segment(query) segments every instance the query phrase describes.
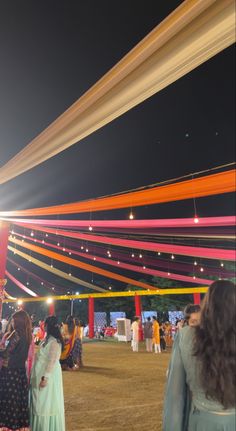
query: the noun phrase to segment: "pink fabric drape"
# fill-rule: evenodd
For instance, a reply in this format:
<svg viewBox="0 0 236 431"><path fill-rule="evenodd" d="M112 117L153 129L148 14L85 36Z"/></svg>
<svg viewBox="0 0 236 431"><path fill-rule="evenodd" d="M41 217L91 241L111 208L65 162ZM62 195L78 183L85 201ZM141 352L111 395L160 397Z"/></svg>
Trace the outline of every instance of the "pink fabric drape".
<svg viewBox="0 0 236 431"><path fill-rule="evenodd" d="M28 288L22 283L18 280L12 275L7 271L6 272L6 276L17 286L22 290L29 294L30 295L34 297L38 297L38 295L34 292Z"/></svg>

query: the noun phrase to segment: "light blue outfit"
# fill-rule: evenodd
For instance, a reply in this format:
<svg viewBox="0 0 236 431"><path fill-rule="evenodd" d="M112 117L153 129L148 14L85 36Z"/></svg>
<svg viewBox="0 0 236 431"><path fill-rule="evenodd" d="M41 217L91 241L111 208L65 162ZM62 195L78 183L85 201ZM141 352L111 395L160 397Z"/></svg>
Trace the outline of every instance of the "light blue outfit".
<svg viewBox="0 0 236 431"><path fill-rule="evenodd" d="M217 401L207 398L200 382L199 363L197 358L193 354L193 346L194 328L187 326L180 330L175 340L168 372L168 377L166 389L166 394L164 406L163 431L235 431L235 409L225 410L223 406Z"/></svg>
<svg viewBox="0 0 236 431"><path fill-rule="evenodd" d="M62 373L59 361L61 353L61 345L55 338L50 336L45 346L41 346L36 356L31 375L30 388L30 423L32 431L65 431L64 398L63 394ZM42 375L47 378L47 385L43 388L39 388Z"/></svg>

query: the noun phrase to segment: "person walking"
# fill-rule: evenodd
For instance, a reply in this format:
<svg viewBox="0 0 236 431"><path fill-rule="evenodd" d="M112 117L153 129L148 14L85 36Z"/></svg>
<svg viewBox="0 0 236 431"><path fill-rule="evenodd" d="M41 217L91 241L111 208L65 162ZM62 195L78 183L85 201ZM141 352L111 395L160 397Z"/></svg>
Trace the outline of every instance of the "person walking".
<svg viewBox="0 0 236 431"><path fill-rule="evenodd" d="M236 420L235 416L236 396L236 382L235 378L236 360L236 346L235 342L236 326L235 314L236 292L235 284L226 280L219 280L211 284L204 298L201 311L200 324L194 327L186 326L180 331L174 345L169 367L164 406L163 431L235 431Z"/></svg>
<svg viewBox="0 0 236 431"><path fill-rule="evenodd" d="M29 316L25 311L21 310L14 313L11 319L11 331L5 334L4 346L2 345L0 350L0 354L3 358L0 374L0 429L24 431L29 430L29 419L28 396L29 391L25 365L27 360L28 352L32 337L31 321Z"/></svg>
<svg viewBox="0 0 236 431"><path fill-rule="evenodd" d="M156 316L154 316L152 317L153 321L153 340L154 349L155 353L161 353L160 342L160 329L159 324L157 320Z"/></svg>
<svg viewBox="0 0 236 431"><path fill-rule="evenodd" d="M39 350L36 355L35 361L32 369L30 387L30 422L32 431L65 431L64 398L63 394L62 373L60 363L59 361L64 342L60 330L56 316L51 316L46 318L45 323L45 328L47 335L45 339L42 343Z"/></svg>
<svg viewBox="0 0 236 431"><path fill-rule="evenodd" d="M143 327L144 333L144 337L146 345L146 351L148 352L152 352L152 345L153 331L151 319L150 317L147 317L147 321L145 322Z"/></svg>
<svg viewBox="0 0 236 431"><path fill-rule="evenodd" d="M132 339L131 344L133 352L138 352L139 342L139 332L140 318L136 316L131 326L132 335Z"/></svg>

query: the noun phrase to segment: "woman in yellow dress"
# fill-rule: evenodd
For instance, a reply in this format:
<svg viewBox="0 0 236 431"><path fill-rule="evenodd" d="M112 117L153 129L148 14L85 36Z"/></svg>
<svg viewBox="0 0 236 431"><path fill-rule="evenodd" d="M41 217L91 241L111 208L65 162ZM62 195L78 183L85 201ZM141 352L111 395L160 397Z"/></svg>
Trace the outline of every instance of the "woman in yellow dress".
<svg viewBox="0 0 236 431"><path fill-rule="evenodd" d="M159 324L156 317L154 316L152 317L153 323L153 341L154 349L155 353L161 353L160 342L160 329Z"/></svg>

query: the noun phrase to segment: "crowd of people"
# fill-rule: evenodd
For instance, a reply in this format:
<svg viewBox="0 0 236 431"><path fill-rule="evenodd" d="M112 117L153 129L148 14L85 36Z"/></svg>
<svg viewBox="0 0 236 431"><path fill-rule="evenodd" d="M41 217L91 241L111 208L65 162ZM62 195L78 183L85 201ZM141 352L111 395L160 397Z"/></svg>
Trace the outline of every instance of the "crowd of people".
<svg viewBox="0 0 236 431"><path fill-rule="evenodd" d="M235 409L236 387L235 375L236 365L236 322L235 318L236 290L234 283L224 280L212 282L201 306L190 304L184 309L184 318L176 323L176 330L167 377L163 419L163 431L235 431ZM55 316L48 317L36 325L24 310L16 311L8 322L2 321L0 325L0 431L65 431L64 400L62 378L62 370L77 371L82 365L82 328L79 320L69 315L64 324L59 324ZM158 353L165 350L167 338L170 334L169 323L160 324L155 316L147 319L142 328L138 316L132 324L132 350L137 353L139 346L140 332L143 328L146 351Z"/></svg>
<svg viewBox="0 0 236 431"><path fill-rule="evenodd" d="M65 323L59 324L56 316L50 316L38 323L23 310L19 310L12 315L11 319L4 319L0 325L0 430L6 430L58 431L65 431L64 402L62 376L62 370L77 371L83 365L82 358L82 345L83 329L78 319L68 316Z"/></svg>

